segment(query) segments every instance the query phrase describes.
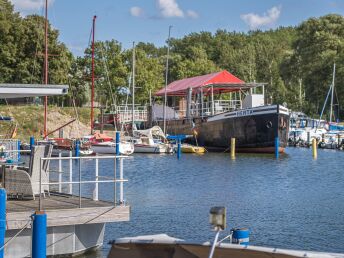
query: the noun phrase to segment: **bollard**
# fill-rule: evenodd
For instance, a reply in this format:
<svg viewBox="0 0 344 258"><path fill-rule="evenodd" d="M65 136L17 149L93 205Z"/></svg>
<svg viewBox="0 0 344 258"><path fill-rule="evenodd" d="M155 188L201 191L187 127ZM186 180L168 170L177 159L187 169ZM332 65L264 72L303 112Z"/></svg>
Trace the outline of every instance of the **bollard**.
<svg viewBox="0 0 344 258"><path fill-rule="evenodd" d="M120 143L120 132L116 132L116 155L120 155L119 145Z"/></svg>
<svg viewBox="0 0 344 258"><path fill-rule="evenodd" d="M31 152L35 143L35 141L34 136L31 136L30 139L30 148Z"/></svg>
<svg viewBox="0 0 344 258"><path fill-rule="evenodd" d="M32 258L46 258L46 243L47 223L47 216L44 211L37 211L34 213L32 217L33 221L32 232Z"/></svg>
<svg viewBox="0 0 344 258"><path fill-rule="evenodd" d="M177 141L177 158L180 159L181 155L181 141L179 138Z"/></svg>
<svg viewBox="0 0 344 258"><path fill-rule="evenodd" d="M21 149L21 142L22 141L18 140L17 145L17 151L18 149L17 156L17 161L19 162L21 158L20 147Z"/></svg>
<svg viewBox="0 0 344 258"><path fill-rule="evenodd" d="M309 147L311 143L310 134L310 132L307 132L307 147Z"/></svg>
<svg viewBox="0 0 344 258"><path fill-rule="evenodd" d="M235 138L231 138L231 158L234 159L235 159L235 146L236 142Z"/></svg>
<svg viewBox="0 0 344 258"><path fill-rule="evenodd" d="M338 142L338 148L340 148L341 142L341 138L340 134L337 134Z"/></svg>
<svg viewBox="0 0 344 258"><path fill-rule="evenodd" d="M279 156L279 137L276 137L275 140L275 156L278 160Z"/></svg>
<svg viewBox="0 0 344 258"><path fill-rule="evenodd" d="M249 245L249 239L250 231L246 228L239 228L237 229L232 229L233 233L232 238L232 243L234 244L245 245Z"/></svg>
<svg viewBox="0 0 344 258"><path fill-rule="evenodd" d="M315 138L313 138L312 141L312 148L313 158L316 159L317 157L317 142Z"/></svg>
<svg viewBox="0 0 344 258"><path fill-rule="evenodd" d="M6 191L4 188L0 188L0 249L1 247L0 254L0 258L3 258L4 256L4 248L1 248L4 246L5 242L6 221Z"/></svg>
<svg viewBox="0 0 344 258"><path fill-rule="evenodd" d="M296 130L295 132L294 130L293 135L294 146L296 146Z"/></svg>
<svg viewBox="0 0 344 258"><path fill-rule="evenodd" d="M77 140L75 142L75 157L79 157L80 155L80 142L81 141Z"/></svg>

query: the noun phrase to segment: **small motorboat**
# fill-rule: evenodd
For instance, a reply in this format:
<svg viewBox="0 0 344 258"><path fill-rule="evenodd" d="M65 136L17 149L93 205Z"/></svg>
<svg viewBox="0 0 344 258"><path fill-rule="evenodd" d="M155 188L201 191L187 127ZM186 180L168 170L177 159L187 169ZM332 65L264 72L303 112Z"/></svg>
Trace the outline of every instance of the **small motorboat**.
<svg viewBox="0 0 344 258"><path fill-rule="evenodd" d="M204 147L191 145L189 144L183 144L182 143L181 148L182 153L188 153L203 154L207 151L206 150Z"/></svg>
<svg viewBox="0 0 344 258"><path fill-rule="evenodd" d="M91 149L92 147L93 152L99 154L116 154L116 143L111 141L107 141L109 142L103 142L93 143ZM119 144L119 150L120 154L125 155L131 155L134 151L134 146L133 144L129 142L121 141Z"/></svg>

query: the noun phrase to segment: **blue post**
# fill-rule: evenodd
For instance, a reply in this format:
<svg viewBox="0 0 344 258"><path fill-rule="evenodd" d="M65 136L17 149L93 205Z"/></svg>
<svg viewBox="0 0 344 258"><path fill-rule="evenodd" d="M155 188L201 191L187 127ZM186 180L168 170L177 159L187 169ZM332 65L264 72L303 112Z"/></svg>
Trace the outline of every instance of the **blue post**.
<svg viewBox="0 0 344 258"><path fill-rule="evenodd" d="M33 215L32 237L32 258L46 258L46 243L47 223L47 216L44 211L36 211Z"/></svg>
<svg viewBox="0 0 344 258"><path fill-rule="evenodd" d="M80 141L78 140L76 140L75 145L75 157L79 157L80 155Z"/></svg>
<svg viewBox="0 0 344 258"><path fill-rule="evenodd" d="M18 139L17 146L18 151L17 154L17 160L19 163L21 156L20 149L21 145L21 141L19 140Z"/></svg>
<svg viewBox="0 0 344 258"><path fill-rule="evenodd" d="M233 230L232 241L233 244L248 245L249 245L249 239L250 231L246 228L242 228L238 229L231 229Z"/></svg>
<svg viewBox="0 0 344 258"><path fill-rule="evenodd" d="M279 137L276 137L275 140L275 157L278 158L279 158Z"/></svg>
<svg viewBox="0 0 344 258"><path fill-rule="evenodd" d="M181 155L181 141L179 138L177 141L177 158L180 159Z"/></svg>
<svg viewBox="0 0 344 258"><path fill-rule="evenodd" d="M2 248L4 246L5 240L6 222L6 192L4 188L0 188L0 249L1 247L0 254L0 258L4 258L4 248Z"/></svg>
<svg viewBox="0 0 344 258"><path fill-rule="evenodd" d="M30 148L31 152L35 143L35 141L34 136L31 136L30 139Z"/></svg>
<svg viewBox="0 0 344 258"><path fill-rule="evenodd" d="M119 147L120 141L120 132L116 132L116 155L120 155Z"/></svg>

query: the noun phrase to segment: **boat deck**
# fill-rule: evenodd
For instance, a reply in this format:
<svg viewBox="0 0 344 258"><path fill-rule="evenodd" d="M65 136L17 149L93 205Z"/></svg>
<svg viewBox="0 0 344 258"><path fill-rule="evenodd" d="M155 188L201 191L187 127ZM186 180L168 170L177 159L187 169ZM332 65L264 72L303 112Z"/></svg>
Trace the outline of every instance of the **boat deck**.
<svg viewBox="0 0 344 258"><path fill-rule="evenodd" d="M56 194L52 194L42 199L42 208L46 213L48 226L56 226L71 225L100 223L126 221L129 221L130 210L130 206L123 205L117 206L111 202L101 201L97 201L87 198L81 198L81 208L79 205L80 200L78 196ZM32 214L39 208L39 197L35 200L23 199L9 199L7 202L7 229L19 229L25 226L30 219Z"/></svg>

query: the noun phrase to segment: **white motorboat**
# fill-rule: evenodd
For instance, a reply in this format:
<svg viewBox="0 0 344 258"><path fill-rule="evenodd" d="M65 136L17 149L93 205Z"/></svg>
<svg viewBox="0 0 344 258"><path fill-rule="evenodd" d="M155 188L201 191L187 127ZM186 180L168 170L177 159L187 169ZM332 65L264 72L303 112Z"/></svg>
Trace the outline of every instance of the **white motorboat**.
<svg viewBox="0 0 344 258"><path fill-rule="evenodd" d="M173 153L174 149L172 145L167 141L166 137L159 126L155 126L151 128L146 130L137 130L133 131L134 152L137 153Z"/></svg>

